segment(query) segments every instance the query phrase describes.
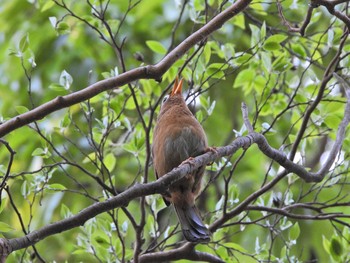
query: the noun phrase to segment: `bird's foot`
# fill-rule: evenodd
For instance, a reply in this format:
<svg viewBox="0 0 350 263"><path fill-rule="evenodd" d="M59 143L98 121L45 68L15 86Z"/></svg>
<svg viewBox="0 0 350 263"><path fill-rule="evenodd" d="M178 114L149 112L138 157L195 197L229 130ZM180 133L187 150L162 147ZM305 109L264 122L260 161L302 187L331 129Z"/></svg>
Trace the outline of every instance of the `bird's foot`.
<svg viewBox="0 0 350 263"><path fill-rule="evenodd" d="M204 151L207 152L211 152L215 154L219 154L218 153L217 147L213 146L215 147L209 147Z"/></svg>
<svg viewBox="0 0 350 263"><path fill-rule="evenodd" d="M206 152L210 152L216 155L218 154L217 147L208 147L205 152L208 153ZM211 162L206 165L209 166L213 164L215 162Z"/></svg>
<svg viewBox="0 0 350 263"><path fill-rule="evenodd" d="M188 165L192 166L194 165L194 160L193 162L194 158L193 157L189 157L189 158L183 161L180 165L186 164L190 164Z"/></svg>

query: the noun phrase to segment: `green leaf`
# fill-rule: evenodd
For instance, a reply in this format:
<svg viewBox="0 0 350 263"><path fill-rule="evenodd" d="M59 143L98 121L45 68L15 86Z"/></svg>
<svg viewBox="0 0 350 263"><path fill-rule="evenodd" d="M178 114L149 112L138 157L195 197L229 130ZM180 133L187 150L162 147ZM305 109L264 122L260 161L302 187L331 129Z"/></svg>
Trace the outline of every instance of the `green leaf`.
<svg viewBox="0 0 350 263"><path fill-rule="evenodd" d="M23 53L26 51L29 45L29 37L27 33L26 35L21 38L19 46L19 50Z"/></svg>
<svg viewBox="0 0 350 263"><path fill-rule="evenodd" d="M212 63L206 68L206 72L210 77L220 79L225 79L225 74L224 70L228 68L228 65L223 63Z"/></svg>
<svg viewBox="0 0 350 263"><path fill-rule="evenodd" d="M279 43L279 44L288 38L286 37L288 36L280 34L276 34L271 36L265 41L267 43L272 42Z"/></svg>
<svg viewBox="0 0 350 263"><path fill-rule="evenodd" d="M49 89L56 91L66 91L65 87L57 83L53 83L49 85Z"/></svg>
<svg viewBox="0 0 350 263"><path fill-rule="evenodd" d="M226 247L231 248L238 251L242 253L247 253L247 250L243 248L243 247L238 244L230 242L231 243L224 243L223 245Z"/></svg>
<svg viewBox="0 0 350 263"><path fill-rule="evenodd" d="M5 232L13 231L15 229L13 228L9 225L3 222L0 222L0 232L4 233Z"/></svg>
<svg viewBox="0 0 350 263"><path fill-rule="evenodd" d="M343 255L343 248L341 242L339 241L337 237L332 237L330 244L330 253L332 257L336 259Z"/></svg>
<svg viewBox="0 0 350 263"><path fill-rule="evenodd" d="M279 50L281 47L279 43L273 42L265 42L263 46L264 49L268 51L270 51Z"/></svg>
<svg viewBox="0 0 350 263"><path fill-rule="evenodd" d="M167 51L166 49L160 42L152 40L148 40L147 42L146 40L146 45L153 51L159 54L164 55L165 55Z"/></svg>
<svg viewBox="0 0 350 263"><path fill-rule="evenodd" d="M291 47L294 52L298 54L303 58L307 57L306 56L306 52L304 47L300 44L292 44Z"/></svg>
<svg viewBox="0 0 350 263"><path fill-rule="evenodd" d="M290 240L297 240L297 239L299 236L300 232L300 228L298 222L296 222L291 228L289 232L289 236Z"/></svg>
<svg viewBox="0 0 350 263"><path fill-rule="evenodd" d="M135 142L131 142L127 144L125 144L123 145L123 149L131 153L136 154L138 150L135 144L133 143Z"/></svg>
<svg viewBox="0 0 350 263"><path fill-rule="evenodd" d="M234 17L233 22L233 24L240 28L244 30L245 28L245 15L244 17L243 13L240 14Z"/></svg>
<svg viewBox="0 0 350 263"><path fill-rule="evenodd" d="M287 247L285 246L283 246L282 250L281 248L280 257L282 259L286 259L287 251ZM281 261L284 262L286 261Z"/></svg>
<svg viewBox="0 0 350 263"><path fill-rule="evenodd" d="M278 34L270 36L266 41L265 41L263 46L265 50L271 51L276 50L282 49L280 43L287 39L287 36L279 34Z"/></svg>
<svg viewBox="0 0 350 263"><path fill-rule="evenodd" d="M44 1L46 2L42 5L41 10L41 12L43 12L51 8L55 5L55 2L53 1Z"/></svg>
<svg viewBox="0 0 350 263"><path fill-rule="evenodd" d="M41 148L37 148L32 152L32 156L42 156L46 154L45 150Z"/></svg>
<svg viewBox="0 0 350 263"><path fill-rule="evenodd" d="M21 192L22 196L26 198L29 192L29 189L27 185L27 181L24 181L21 186Z"/></svg>
<svg viewBox="0 0 350 263"><path fill-rule="evenodd" d="M57 183L53 183L55 184L50 184L46 187L49 189L56 190L66 190L66 187L64 185Z"/></svg>
<svg viewBox="0 0 350 263"><path fill-rule="evenodd" d="M211 48L209 44L208 44L206 45L205 46L203 52L205 64L208 64L210 60L211 56Z"/></svg>
<svg viewBox="0 0 350 263"><path fill-rule="evenodd" d="M104 159L104 163L108 170L111 171L114 169L116 163L116 159L113 153L110 153L106 155Z"/></svg>
<svg viewBox="0 0 350 263"><path fill-rule="evenodd" d="M273 62L272 66L275 71L282 72L287 70L291 65L289 61L288 62L285 54L282 54Z"/></svg>
<svg viewBox="0 0 350 263"><path fill-rule="evenodd" d="M272 68L271 57L270 58L270 53L266 52L261 52L261 57L263 64L262 64L265 69L266 69L267 73L270 73Z"/></svg>
<svg viewBox="0 0 350 263"><path fill-rule="evenodd" d="M335 130L339 127L339 122L340 124L341 120L340 116L334 115L327 115L324 120L324 122L327 126L328 127L332 129L336 129Z"/></svg>
<svg viewBox="0 0 350 263"><path fill-rule="evenodd" d="M6 201L7 197L6 195L2 195L0 201L0 215L1 213L6 206L7 206L7 202Z"/></svg>
<svg viewBox="0 0 350 263"><path fill-rule="evenodd" d="M255 70L251 69L245 69L238 74L236 78L234 87L240 87L245 85L248 84L252 83L253 79L254 78L256 74L255 75Z"/></svg>
<svg viewBox="0 0 350 263"><path fill-rule="evenodd" d="M64 118L61 120L60 125L61 128L66 128L70 125L71 121L71 117L69 113L68 113L66 114L65 114Z"/></svg>
<svg viewBox="0 0 350 263"><path fill-rule="evenodd" d="M260 37L261 39L265 39L266 35L266 22L264 21L261 27L260 32Z"/></svg>
<svg viewBox="0 0 350 263"><path fill-rule="evenodd" d="M328 254L330 254L330 241L327 239L326 238L323 234L322 237L322 241L323 247Z"/></svg>
<svg viewBox="0 0 350 263"><path fill-rule="evenodd" d="M245 53L243 54L237 58L235 62L238 64L243 64L248 62L252 57L252 55L247 53Z"/></svg>
<svg viewBox="0 0 350 263"><path fill-rule="evenodd" d="M22 114L29 111L29 109L24 106L15 106L15 108L17 112L17 113Z"/></svg>
<svg viewBox="0 0 350 263"><path fill-rule="evenodd" d="M64 22L60 22L57 26L56 24L56 31L61 35L62 35L70 33L70 28L68 24Z"/></svg>
<svg viewBox="0 0 350 263"><path fill-rule="evenodd" d="M60 213L61 217L66 218L67 218L73 215L69 208L64 204L62 204L61 207Z"/></svg>
<svg viewBox="0 0 350 263"><path fill-rule="evenodd" d="M249 26L251 30L251 46L253 46L257 45L260 41L260 30L257 26L250 24L249 25Z"/></svg>

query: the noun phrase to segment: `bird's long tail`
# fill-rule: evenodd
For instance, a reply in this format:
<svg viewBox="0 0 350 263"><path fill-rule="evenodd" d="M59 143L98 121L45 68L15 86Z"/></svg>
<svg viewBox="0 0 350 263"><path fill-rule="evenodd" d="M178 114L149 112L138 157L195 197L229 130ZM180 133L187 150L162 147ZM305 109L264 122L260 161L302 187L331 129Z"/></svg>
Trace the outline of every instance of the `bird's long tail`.
<svg viewBox="0 0 350 263"><path fill-rule="evenodd" d="M183 206L175 205L174 203L175 210L179 219L183 233L186 239L191 242L200 243L206 243L210 241L210 233L208 229L202 221L198 209L194 205L192 206L187 205Z"/></svg>

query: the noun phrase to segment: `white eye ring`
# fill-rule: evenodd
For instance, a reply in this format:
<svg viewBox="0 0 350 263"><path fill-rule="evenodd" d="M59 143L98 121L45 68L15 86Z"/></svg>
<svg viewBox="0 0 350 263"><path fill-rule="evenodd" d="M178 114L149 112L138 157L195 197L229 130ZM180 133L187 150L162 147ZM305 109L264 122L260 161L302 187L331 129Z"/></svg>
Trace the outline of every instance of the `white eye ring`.
<svg viewBox="0 0 350 263"><path fill-rule="evenodd" d="M162 105L168 100L169 96L170 95L166 95L166 97L165 95L162 101Z"/></svg>

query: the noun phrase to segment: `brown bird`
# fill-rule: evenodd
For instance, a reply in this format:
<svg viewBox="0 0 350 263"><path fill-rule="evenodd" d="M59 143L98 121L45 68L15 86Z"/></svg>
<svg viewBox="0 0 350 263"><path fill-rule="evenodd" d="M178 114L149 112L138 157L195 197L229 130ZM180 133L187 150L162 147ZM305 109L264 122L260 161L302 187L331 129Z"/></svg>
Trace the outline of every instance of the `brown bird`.
<svg viewBox="0 0 350 263"><path fill-rule="evenodd" d="M200 124L188 108L182 95L182 80L176 79L175 83L170 95L165 97L163 101L154 132L152 151L154 167L157 178L161 177L184 162L190 162L191 158L201 155L209 150L205 132ZM210 238L209 231L202 221L198 210L195 205L195 199L199 193L201 185L201 180L206 166L202 166L191 174L189 174L171 186L163 197L167 206L171 203L174 205L184 236L190 242L204 243L209 242Z"/></svg>

